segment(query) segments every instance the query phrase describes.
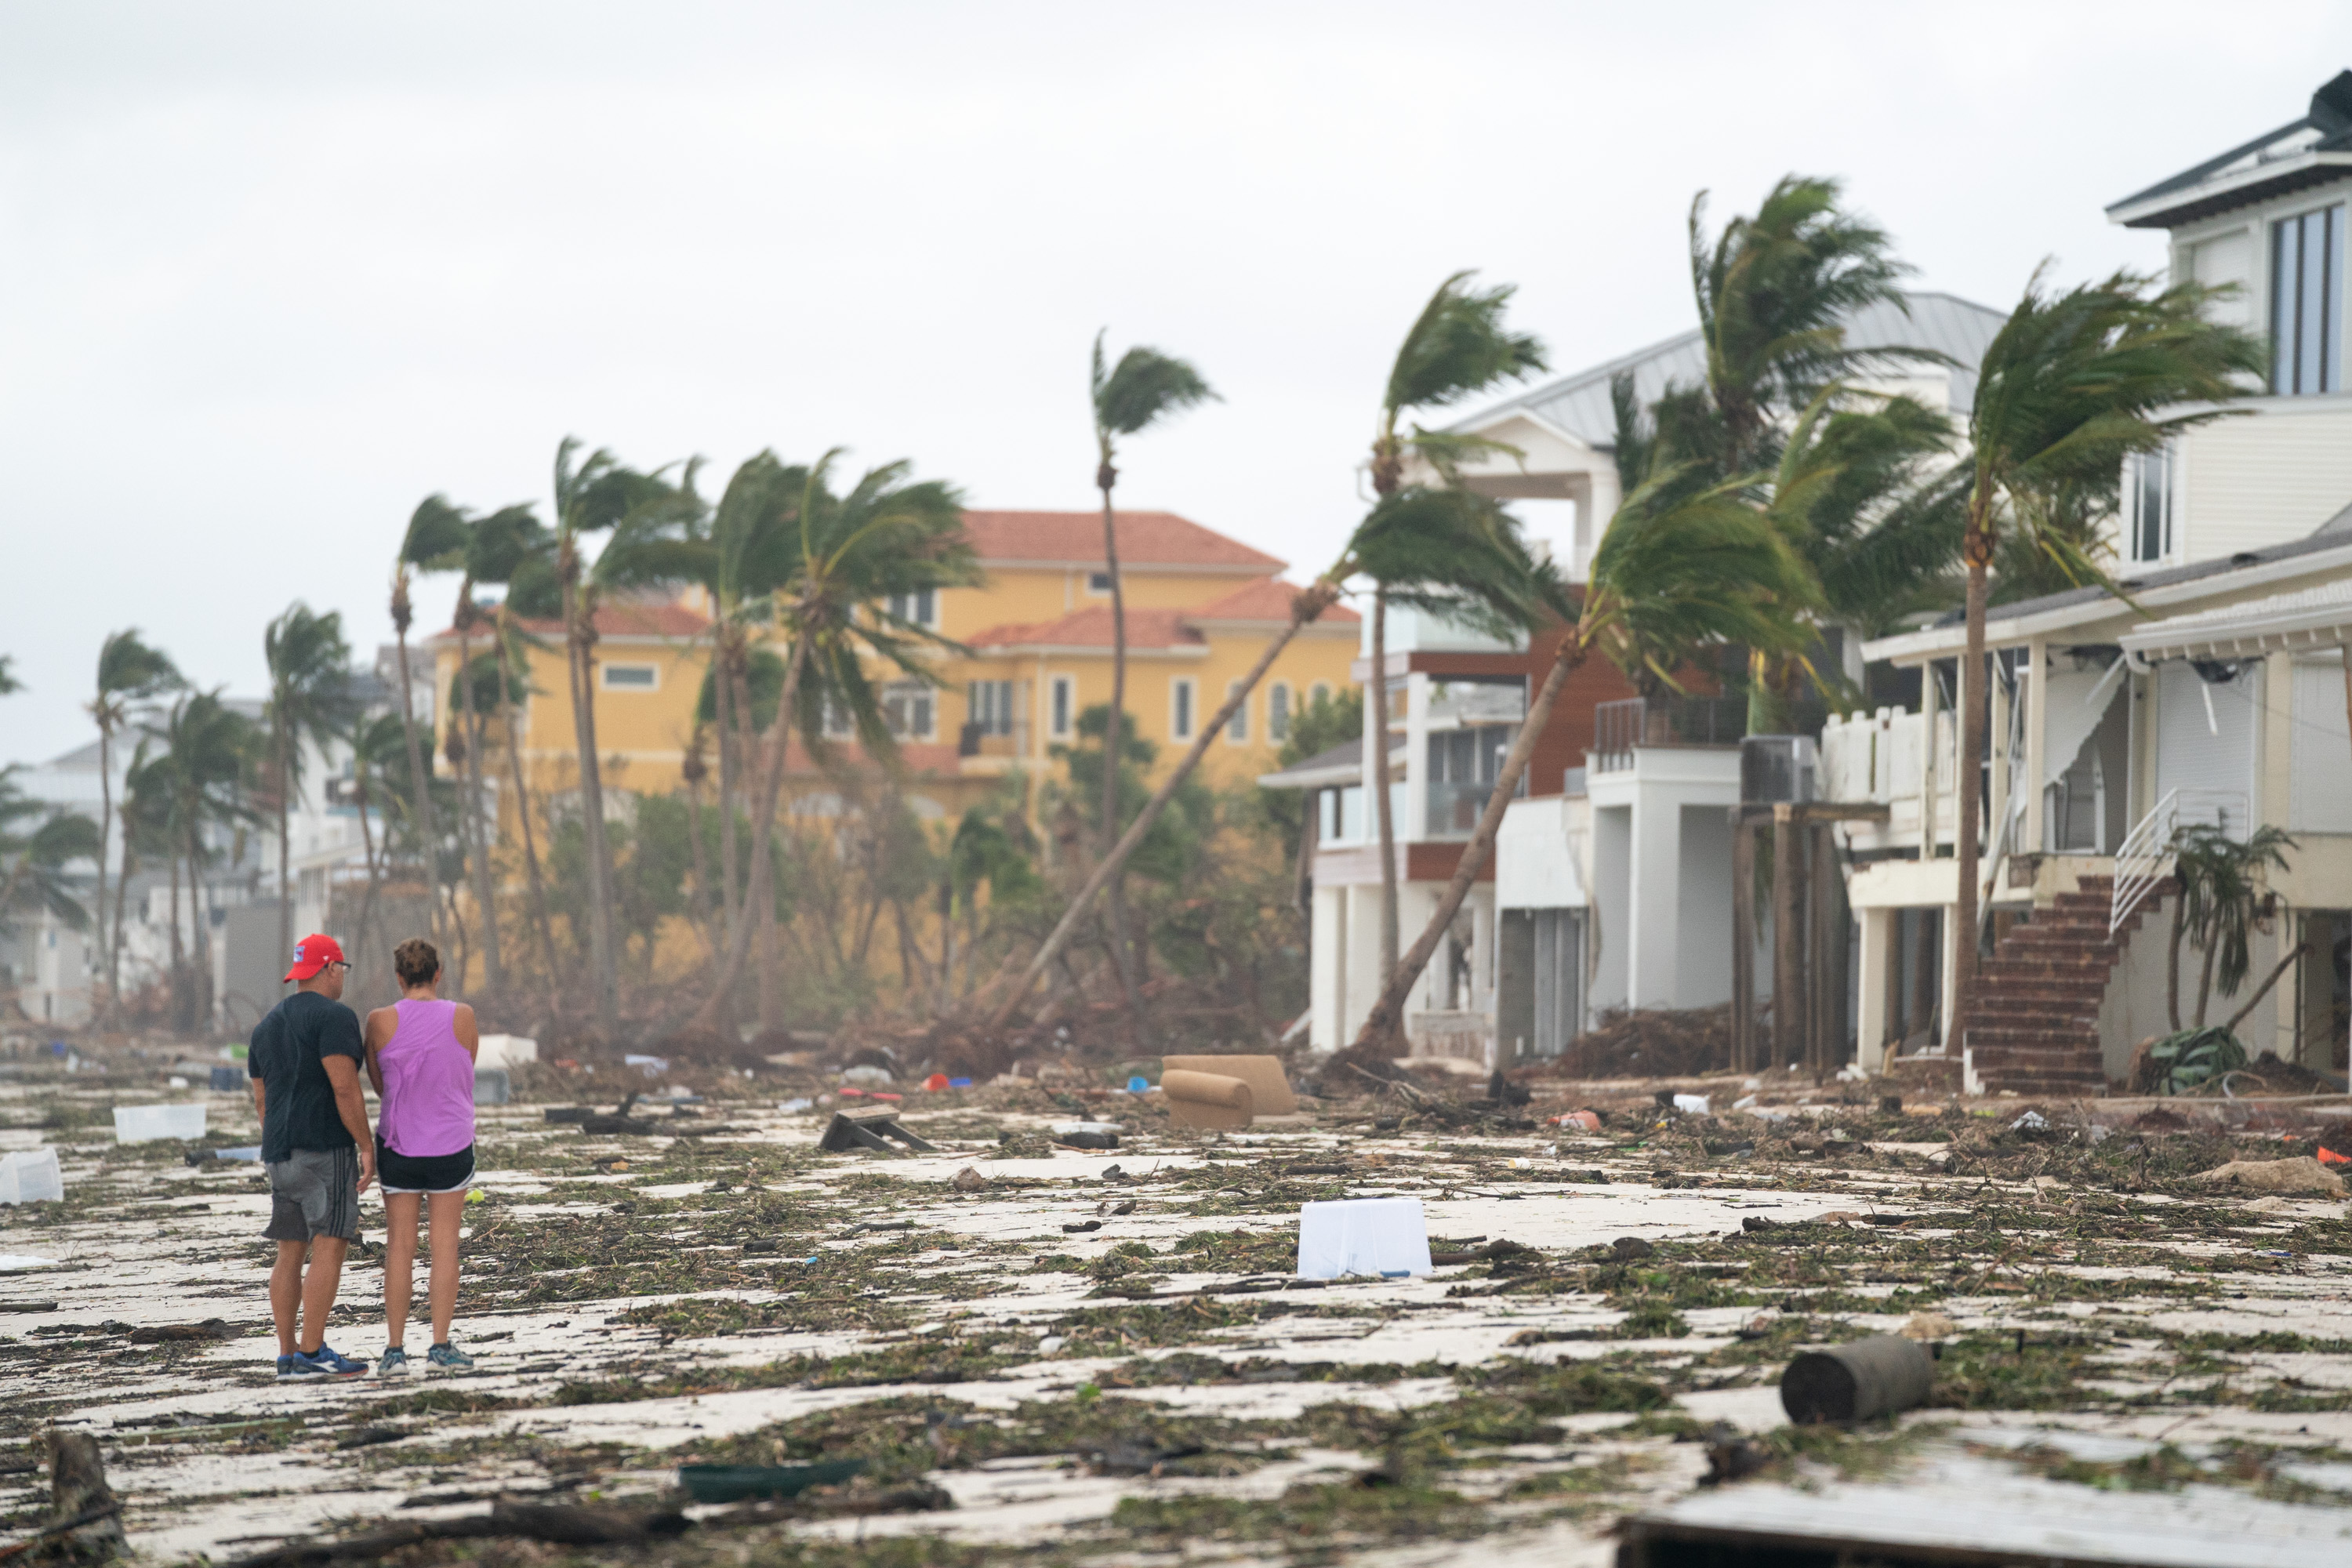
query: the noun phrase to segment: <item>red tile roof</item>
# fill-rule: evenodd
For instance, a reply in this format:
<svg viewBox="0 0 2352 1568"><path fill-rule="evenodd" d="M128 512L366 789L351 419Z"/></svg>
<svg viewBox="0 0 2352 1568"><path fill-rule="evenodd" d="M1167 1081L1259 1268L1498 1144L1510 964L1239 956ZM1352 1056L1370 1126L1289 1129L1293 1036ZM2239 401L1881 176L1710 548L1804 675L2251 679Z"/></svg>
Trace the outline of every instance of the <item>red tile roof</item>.
<svg viewBox="0 0 2352 1568"><path fill-rule="evenodd" d="M1205 620L1263 621L1286 624L1291 616L1293 600L1302 589L1276 578L1268 577L1255 582L1209 604L1187 612L1191 618ZM1360 621L1360 614L1342 605L1333 605L1318 617L1319 624L1355 624Z"/></svg>
<svg viewBox="0 0 2352 1568"><path fill-rule="evenodd" d="M1111 614L1108 605L1092 605L1050 622L1004 625L988 629L967 640L974 648L1038 647L1111 648L1113 641ZM1205 646L1205 639L1187 623L1192 612L1163 608L1131 608L1126 612L1127 642L1129 649L1160 649Z"/></svg>
<svg viewBox="0 0 2352 1568"><path fill-rule="evenodd" d="M983 563L1046 563L1093 565L1103 562L1101 519L1099 511L969 510L962 514L967 532ZM1167 511L1121 510L1115 514L1121 564L1191 567L1210 570L1244 570L1268 574L1282 570L1286 563L1181 517Z"/></svg>
<svg viewBox="0 0 2352 1568"><path fill-rule="evenodd" d="M653 637L676 641L688 640L707 633L711 624L708 617L678 604L601 604L593 616L593 626L600 637ZM559 640L565 632L561 619L520 618L518 624L534 637ZM454 626L425 640L429 643L456 642L458 635ZM488 636L488 626L478 626L477 638Z"/></svg>

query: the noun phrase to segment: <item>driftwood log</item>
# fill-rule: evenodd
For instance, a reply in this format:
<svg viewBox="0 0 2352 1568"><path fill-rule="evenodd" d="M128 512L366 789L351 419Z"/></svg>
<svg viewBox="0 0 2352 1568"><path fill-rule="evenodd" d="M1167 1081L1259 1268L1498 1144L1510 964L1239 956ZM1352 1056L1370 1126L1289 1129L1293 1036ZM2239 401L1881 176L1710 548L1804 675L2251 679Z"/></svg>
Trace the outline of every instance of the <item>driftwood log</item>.
<svg viewBox="0 0 2352 1568"><path fill-rule="evenodd" d="M503 1537L520 1538L567 1545L598 1545L641 1542L677 1536L690 1523L677 1510L641 1510L580 1505L539 1505L499 1500L488 1514L406 1522L339 1540L302 1540L233 1562L227 1568L301 1568L329 1563L369 1560L426 1541Z"/></svg>

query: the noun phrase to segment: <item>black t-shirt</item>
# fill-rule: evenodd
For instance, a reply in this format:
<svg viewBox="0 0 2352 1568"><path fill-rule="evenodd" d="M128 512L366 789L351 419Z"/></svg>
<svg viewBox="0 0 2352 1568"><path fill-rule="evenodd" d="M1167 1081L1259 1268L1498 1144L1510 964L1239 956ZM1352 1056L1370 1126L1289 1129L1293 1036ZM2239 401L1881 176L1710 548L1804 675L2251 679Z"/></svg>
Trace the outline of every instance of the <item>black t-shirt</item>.
<svg viewBox="0 0 2352 1568"><path fill-rule="evenodd" d="M283 1163L294 1150L330 1150L354 1147L354 1140L341 1121L322 1060L326 1055L343 1055L357 1063L364 1058L361 1024L352 1009L316 993L298 991L283 999L257 1025L249 1040L248 1076L263 1080L265 1099L261 1159L266 1163Z"/></svg>

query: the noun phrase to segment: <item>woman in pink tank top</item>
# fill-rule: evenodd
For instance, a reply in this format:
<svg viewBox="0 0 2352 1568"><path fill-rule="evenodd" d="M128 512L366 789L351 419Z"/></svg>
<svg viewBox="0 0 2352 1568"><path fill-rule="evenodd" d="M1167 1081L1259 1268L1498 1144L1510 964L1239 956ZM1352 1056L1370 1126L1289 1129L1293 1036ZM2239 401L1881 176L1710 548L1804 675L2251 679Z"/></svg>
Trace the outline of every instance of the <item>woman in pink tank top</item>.
<svg viewBox="0 0 2352 1568"><path fill-rule="evenodd" d="M434 1341L426 1360L433 1366L463 1370L473 1363L449 1342L459 1278L459 1239L465 1199L474 1175L474 1071L479 1039L471 1006L438 999L439 959L432 943L414 938L397 946L394 963L404 997L393 1006L372 1011L365 1023L366 1069L381 1100L377 1127L377 1166L388 1217L384 1278L387 1348L378 1365L379 1376L400 1375L409 1366L403 1344L412 1295L420 1207L429 1203L432 1253L428 1287Z"/></svg>

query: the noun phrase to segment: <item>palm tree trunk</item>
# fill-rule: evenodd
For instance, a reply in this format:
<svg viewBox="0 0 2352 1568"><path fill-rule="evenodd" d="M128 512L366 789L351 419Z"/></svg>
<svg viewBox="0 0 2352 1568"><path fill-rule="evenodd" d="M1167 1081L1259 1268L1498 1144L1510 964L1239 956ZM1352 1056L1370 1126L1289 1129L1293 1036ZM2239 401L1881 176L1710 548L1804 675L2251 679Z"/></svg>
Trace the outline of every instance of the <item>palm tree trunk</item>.
<svg viewBox="0 0 2352 1568"><path fill-rule="evenodd" d="M2220 921L2217 918L2205 947L2200 979L2194 1026L2202 1029L2206 1025L2217 956L2221 943Z"/></svg>
<svg viewBox="0 0 2352 1568"><path fill-rule="evenodd" d="M1401 921L1390 763L1389 707L1386 663L1384 587L1375 586L1372 615L1371 681L1366 694L1367 741L1372 749L1372 770L1381 880L1381 973L1392 973L1398 965Z"/></svg>
<svg viewBox="0 0 2352 1568"><path fill-rule="evenodd" d="M1120 766L1126 668L1126 644L1122 575L1117 549L1112 471L1107 440L1097 480L1102 496L1105 552L1110 590L1113 632L1113 682L1106 724L1099 852L1108 855L1118 834ZM1115 872L1109 885L1108 902L1111 930L1111 950L1133 1047L1147 1050L1123 891L1123 876Z"/></svg>
<svg viewBox="0 0 2352 1568"><path fill-rule="evenodd" d="M807 637L795 637L776 708L763 748L753 812L752 858L745 896L747 907L772 906L772 836L799 684L806 659ZM730 1016L730 999L748 955L751 921L743 921L730 935L727 951L709 995L688 1026L716 1030Z"/></svg>
<svg viewBox="0 0 2352 1568"><path fill-rule="evenodd" d="M121 869L116 880L113 913L110 927L111 941L106 955L110 993L119 1017L120 1005L120 963L123 945L123 929L126 914L128 883L133 872L135 858L132 849L128 820L124 822Z"/></svg>
<svg viewBox="0 0 2352 1568"><path fill-rule="evenodd" d="M703 817L698 780L689 780L687 790L692 873L696 890L692 907L696 922L702 930L707 946L716 951L710 922L713 910L707 851L704 840Z"/></svg>
<svg viewBox="0 0 2352 1568"><path fill-rule="evenodd" d="M106 964L108 998L103 1023L111 1027L116 1022L120 1008L120 996L112 954L115 944L109 942L107 894L107 858L113 820L111 799L110 757L111 722L100 721L100 768L101 799L100 841L97 858L96 934Z"/></svg>
<svg viewBox="0 0 2352 1568"><path fill-rule="evenodd" d="M404 584L395 594L395 626L401 690L401 712L415 825L419 837L429 921L434 938L437 941L439 909L433 893L437 878L437 853L430 798L430 773L423 754L414 714L413 680L406 641L407 612Z"/></svg>
<svg viewBox="0 0 2352 1568"><path fill-rule="evenodd" d="M609 1042L617 1032L617 976L614 946L612 875L605 829L593 702L593 606L589 592L573 584L567 574L564 588L567 644L582 796L583 822L587 858L591 953L598 1025Z"/></svg>
<svg viewBox="0 0 2352 1568"><path fill-rule="evenodd" d="M1570 673L1584 659L1584 641L1571 629L1564 639L1529 714L1514 741L1475 831L1433 914L1409 952L1390 972L1383 992L1364 1022L1353 1045L1364 1046L1394 1038L1401 1030L1404 1002L1466 898L1490 852L1511 799Z"/></svg>
<svg viewBox="0 0 2352 1568"><path fill-rule="evenodd" d="M474 612L469 589L461 589L459 603L460 658L458 679L467 737L467 798L463 812L467 827L474 886L483 932L486 988L494 994L504 990L502 954L495 903L495 885L489 860L489 837L481 810L483 729L478 714L470 660L470 632Z"/></svg>
<svg viewBox="0 0 2352 1568"><path fill-rule="evenodd" d="M551 988L557 984L551 913L544 879L535 847L535 832L531 820L531 808L520 757L520 734L514 703L506 700L502 680L500 706L519 826L523 847L536 931L547 984Z"/></svg>
<svg viewBox="0 0 2352 1568"><path fill-rule="evenodd" d="M2176 886L2168 950L2168 1016L2171 1032L2179 1033L2182 1027L2180 1006L2180 956L2185 932L2184 914L2186 902L2185 890Z"/></svg>
<svg viewBox="0 0 2352 1568"><path fill-rule="evenodd" d="M1290 623L1274 638L1208 723L1198 731L1189 750L1084 884L1010 994L999 1005L986 1026L992 1033L1000 1028L1064 950L1093 900L1142 840L1207 752L1213 740L1302 627L1320 616L1339 596L1338 584L1326 576L1294 597ZM980 993L983 996L1003 979L1016 959L1008 959L1007 965Z"/></svg>
<svg viewBox="0 0 2352 1568"><path fill-rule="evenodd" d="M1965 683L1963 729L1958 759L1957 879L1953 1016L1945 1026L1948 1048L1965 1047L1967 1028L1972 1014L1978 956L1981 836L1982 768L1989 726L1989 682L1984 667L1990 537L1981 516L1973 516L1964 551L1968 564L1966 600L1966 641L1960 673Z"/></svg>
<svg viewBox="0 0 2352 1568"><path fill-rule="evenodd" d="M360 914L354 927L358 944L363 951L370 946L370 930L378 899L381 879L372 826L369 819L370 792L367 787L367 763L363 757L355 762L355 793L363 844L363 861L367 876L367 887ZM389 833L387 829L385 849L389 856Z"/></svg>
<svg viewBox="0 0 2352 1568"><path fill-rule="evenodd" d="M719 771L720 847L725 941L731 944L739 921L740 888L736 819L740 778L739 738L733 716L732 674L733 654L722 642L713 670L715 711L719 739Z"/></svg>
<svg viewBox="0 0 2352 1568"><path fill-rule="evenodd" d="M188 982L185 967L180 909L181 869L182 862L178 846L173 843L167 849L170 877L170 921L171 981L168 988L171 1026L174 1034L184 1032L186 1011L184 997Z"/></svg>
<svg viewBox="0 0 2352 1568"><path fill-rule="evenodd" d="M292 789L292 772L283 715L279 715L274 738L278 773L277 795L279 859L278 942L278 950L281 957L290 954L293 944L290 865L290 803ZM193 893L194 871L193 858L191 868Z"/></svg>

